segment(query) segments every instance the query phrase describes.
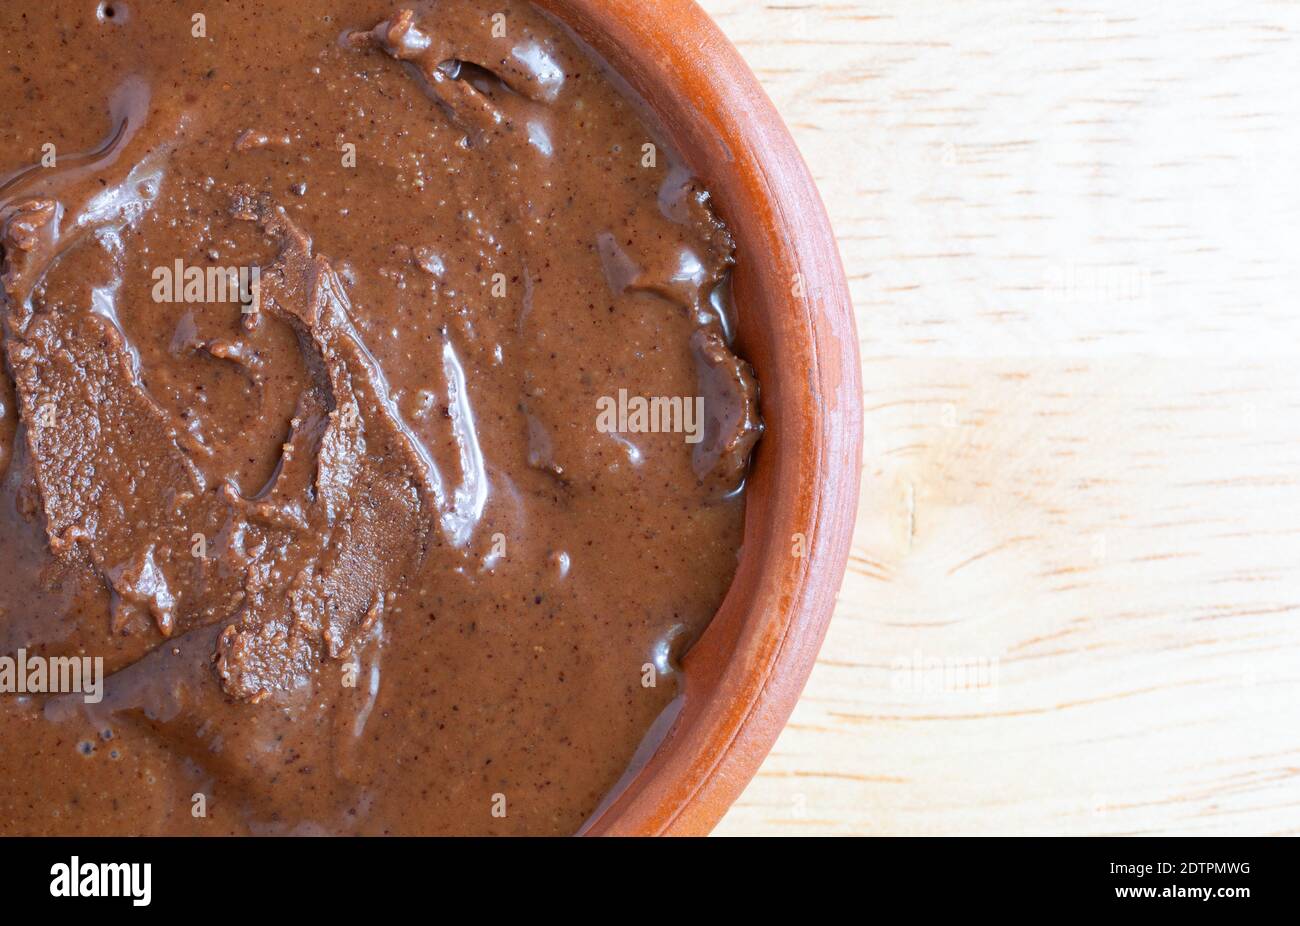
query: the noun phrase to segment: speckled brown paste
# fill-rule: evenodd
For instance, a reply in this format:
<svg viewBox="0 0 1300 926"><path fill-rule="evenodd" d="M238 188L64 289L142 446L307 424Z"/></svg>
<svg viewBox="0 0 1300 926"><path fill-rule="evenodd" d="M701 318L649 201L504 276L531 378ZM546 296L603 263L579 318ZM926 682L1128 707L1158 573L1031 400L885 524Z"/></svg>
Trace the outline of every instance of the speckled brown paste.
<svg viewBox="0 0 1300 926"><path fill-rule="evenodd" d="M761 431L753 373L731 351L724 284L734 246L707 199L618 82L562 27L526 4L449 0L398 7L370 0L211 3L198 23L187 6L163 3L11 0L0 7L0 228L4 364L0 380L0 655L104 657L105 698L0 693L0 833L574 833L612 789L679 693L673 662L718 608L737 564L748 456ZM704 400L700 435L597 427L599 402L620 395ZM217 296L212 284L223 272L257 271L252 283ZM208 285L190 297L180 284L194 267Z"/></svg>

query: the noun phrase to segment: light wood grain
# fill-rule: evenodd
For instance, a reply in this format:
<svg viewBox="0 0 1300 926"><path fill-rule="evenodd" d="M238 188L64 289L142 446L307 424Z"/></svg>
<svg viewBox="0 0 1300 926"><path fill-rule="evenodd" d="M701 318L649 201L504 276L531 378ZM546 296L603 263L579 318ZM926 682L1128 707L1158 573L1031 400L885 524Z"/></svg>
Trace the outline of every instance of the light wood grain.
<svg viewBox="0 0 1300 926"><path fill-rule="evenodd" d="M721 834L868 833L1300 833L1300 66L1300 2L1098 1L1077 5L949 0L818 3L703 0L785 115L818 181L840 240L858 312L867 406L864 482L850 569L824 649L802 701L760 774L716 830Z"/></svg>

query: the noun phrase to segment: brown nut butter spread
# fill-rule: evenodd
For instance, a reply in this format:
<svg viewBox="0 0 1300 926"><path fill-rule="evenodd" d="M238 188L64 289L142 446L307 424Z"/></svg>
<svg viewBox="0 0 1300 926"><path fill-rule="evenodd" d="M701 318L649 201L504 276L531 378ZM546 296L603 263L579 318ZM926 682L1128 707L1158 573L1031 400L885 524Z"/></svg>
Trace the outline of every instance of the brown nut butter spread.
<svg viewBox="0 0 1300 926"><path fill-rule="evenodd" d="M133 0L9 0L0 6L0 256L3 363L0 386L0 833L575 833L662 735L683 696L677 660L718 609L738 564L748 458L762 430L754 374L730 349L732 237L633 94L558 21L522 2L330 0L180 4Z"/></svg>

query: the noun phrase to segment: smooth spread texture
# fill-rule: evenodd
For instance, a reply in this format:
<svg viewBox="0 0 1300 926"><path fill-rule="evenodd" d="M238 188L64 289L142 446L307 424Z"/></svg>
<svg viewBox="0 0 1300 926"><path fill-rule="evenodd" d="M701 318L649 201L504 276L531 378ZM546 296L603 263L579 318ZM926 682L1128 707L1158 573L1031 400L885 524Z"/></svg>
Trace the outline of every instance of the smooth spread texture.
<svg viewBox="0 0 1300 926"><path fill-rule="evenodd" d="M0 137L4 373L0 377L0 655L103 657L106 679L97 704L77 694L0 694L0 831L15 833L561 833L577 831L670 720L680 691L675 661L717 610L737 564L747 461L761 431L754 374L730 349L731 314L725 283L734 245L703 191L620 85L562 26L525 4L343 2L223 4L201 15L160 3L13 2L0 6L0 96L11 131ZM625 414L629 395L664 415ZM617 428L601 426L606 403L621 404Z"/></svg>

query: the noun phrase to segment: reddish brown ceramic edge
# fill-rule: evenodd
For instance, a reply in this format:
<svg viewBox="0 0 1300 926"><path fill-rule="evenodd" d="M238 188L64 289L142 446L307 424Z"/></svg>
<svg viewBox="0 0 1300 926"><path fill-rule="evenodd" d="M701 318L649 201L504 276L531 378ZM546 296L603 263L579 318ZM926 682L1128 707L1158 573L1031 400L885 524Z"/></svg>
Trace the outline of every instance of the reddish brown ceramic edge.
<svg viewBox="0 0 1300 926"><path fill-rule="evenodd" d="M787 129L745 62L703 11L689 0L540 0L540 4L576 30L645 98L684 157L705 182L738 241L734 294L739 311L738 350L755 365L763 388L762 410L769 429L758 449L749 483L744 548L736 578L717 616L684 660L687 700L668 737L623 792L584 831L594 835L708 833L752 778L787 720L815 662L846 566L858 496L862 427L860 364L851 302L833 233L814 183ZM796 533L805 534L811 552L803 559L791 555Z"/></svg>

